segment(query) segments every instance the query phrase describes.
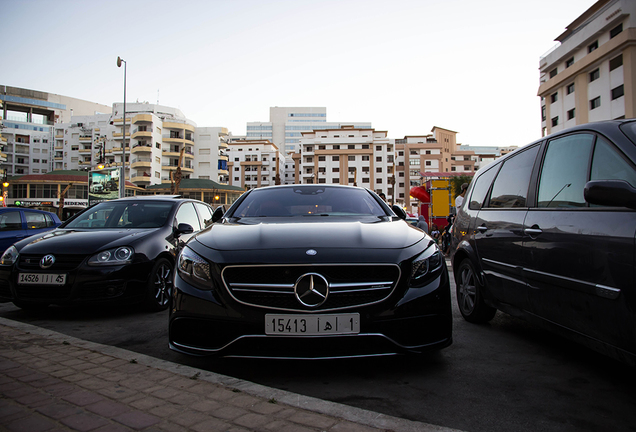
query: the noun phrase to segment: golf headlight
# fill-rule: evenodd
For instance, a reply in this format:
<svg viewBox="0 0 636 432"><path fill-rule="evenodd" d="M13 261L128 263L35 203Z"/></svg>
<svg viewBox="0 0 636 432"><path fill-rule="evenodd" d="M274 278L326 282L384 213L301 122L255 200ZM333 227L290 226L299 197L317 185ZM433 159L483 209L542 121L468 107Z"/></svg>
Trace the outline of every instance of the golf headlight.
<svg viewBox="0 0 636 432"><path fill-rule="evenodd" d="M423 286L428 278L425 277L442 267L443 261L443 257L438 247L435 243L433 243L418 256L413 261L410 285L414 287Z"/></svg>
<svg viewBox="0 0 636 432"><path fill-rule="evenodd" d="M127 246L116 248L102 251L94 255L89 259L87 264L91 266L112 265L122 265L131 263L134 252L132 248Z"/></svg>
<svg viewBox="0 0 636 432"><path fill-rule="evenodd" d="M17 250L14 246L10 246L3 254L1 258L0 259L0 264L3 265L12 265L16 262L17 262L19 255Z"/></svg>
<svg viewBox="0 0 636 432"><path fill-rule="evenodd" d="M191 248L185 247L179 256L177 268L179 275L187 282L197 288L203 290L211 290L213 287L209 262L194 252Z"/></svg>

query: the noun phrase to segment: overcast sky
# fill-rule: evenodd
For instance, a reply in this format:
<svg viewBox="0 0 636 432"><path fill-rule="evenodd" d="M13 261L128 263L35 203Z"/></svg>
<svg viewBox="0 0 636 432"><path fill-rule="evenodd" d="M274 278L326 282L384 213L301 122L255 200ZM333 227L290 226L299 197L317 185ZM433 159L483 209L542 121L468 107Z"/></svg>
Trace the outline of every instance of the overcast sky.
<svg viewBox="0 0 636 432"><path fill-rule="evenodd" d="M240 0L64 1L0 0L2 31L5 40L0 57L0 84L49 92L109 105L123 100L123 69L116 66L118 55L127 61L127 102L145 101L178 108L199 126L225 126L235 135L245 135L246 121L269 121L269 106L326 107L328 122L372 122L374 129L388 131L390 138L427 134L436 126L457 131L459 143L472 145L521 146L540 137L539 58L557 43L553 41L567 26L592 5L596 0L534 0L526 3L507 0Z"/></svg>

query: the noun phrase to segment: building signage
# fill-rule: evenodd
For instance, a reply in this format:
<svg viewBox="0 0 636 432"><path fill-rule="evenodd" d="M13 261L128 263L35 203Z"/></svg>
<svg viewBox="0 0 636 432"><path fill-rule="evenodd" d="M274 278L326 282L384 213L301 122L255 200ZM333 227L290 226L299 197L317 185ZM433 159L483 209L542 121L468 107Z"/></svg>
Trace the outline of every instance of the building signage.
<svg viewBox="0 0 636 432"><path fill-rule="evenodd" d="M88 182L89 192L89 205L118 198L120 197L120 189L121 169L117 167L113 168L106 168L101 170L97 170L89 172Z"/></svg>

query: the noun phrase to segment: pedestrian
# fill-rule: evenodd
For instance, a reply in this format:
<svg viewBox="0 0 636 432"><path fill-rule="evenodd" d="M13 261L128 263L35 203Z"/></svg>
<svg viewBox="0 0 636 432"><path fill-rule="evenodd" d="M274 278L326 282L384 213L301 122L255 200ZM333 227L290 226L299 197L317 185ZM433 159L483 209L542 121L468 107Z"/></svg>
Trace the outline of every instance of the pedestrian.
<svg viewBox="0 0 636 432"><path fill-rule="evenodd" d="M459 195L455 198L455 206L457 210L461 207L464 201L465 194L468 187L468 183L463 183L461 186L461 191Z"/></svg>
<svg viewBox="0 0 636 432"><path fill-rule="evenodd" d="M383 201L387 202L387 200L385 194L381 192L380 194L379 192L380 199L381 197Z"/></svg>
<svg viewBox="0 0 636 432"><path fill-rule="evenodd" d="M428 225L424 216L422 215L420 215L417 222L416 227L421 229L428 234Z"/></svg>
<svg viewBox="0 0 636 432"><path fill-rule="evenodd" d="M435 224L433 224L431 230L431 235L437 244L439 244L440 231L439 230L437 225Z"/></svg>

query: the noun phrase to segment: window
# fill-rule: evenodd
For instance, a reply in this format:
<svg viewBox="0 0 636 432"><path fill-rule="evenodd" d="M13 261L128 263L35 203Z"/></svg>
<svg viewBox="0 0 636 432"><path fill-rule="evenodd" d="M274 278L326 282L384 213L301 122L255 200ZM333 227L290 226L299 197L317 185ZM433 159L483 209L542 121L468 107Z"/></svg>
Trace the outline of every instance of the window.
<svg viewBox="0 0 636 432"><path fill-rule="evenodd" d="M348 147L348 149L355 149L355 145L353 144L349 144Z"/></svg>
<svg viewBox="0 0 636 432"><path fill-rule="evenodd" d="M557 75L557 68L554 69L549 72L549 74L550 78L551 78Z"/></svg>
<svg viewBox="0 0 636 432"><path fill-rule="evenodd" d="M588 46L588 53L590 53L597 49L598 47L598 41L596 41L594 42Z"/></svg>
<svg viewBox="0 0 636 432"><path fill-rule="evenodd" d="M538 207L580 207L585 206L585 200L583 194L584 187L587 180L587 172L591 150L594 140L594 135L588 134L577 134L553 140L549 142L542 168L538 186Z"/></svg>
<svg viewBox="0 0 636 432"><path fill-rule="evenodd" d="M600 107L601 103L600 96L599 96L591 100L590 101L590 110L596 109L596 108Z"/></svg>
<svg viewBox="0 0 636 432"><path fill-rule="evenodd" d="M573 57L567 60L566 61L566 68L568 68L573 65L574 61L574 58Z"/></svg>
<svg viewBox="0 0 636 432"><path fill-rule="evenodd" d="M569 94L567 95L574 93L575 89L574 83L570 83L566 88L566 94Z"/></svg>
<svg viewBox="0 0 636 432"><path fill-rule="evenodd" d="M611 93L612 95L612 100L614 100L624 96L624 85L621 85L617 87L613 89L612 89Z"/></svg>
<svg viewBox="0 0 636 432"><path fill-rule="evenodd" d="M554 116L551 120L552 127L554 127L558 125L559 123L559 118L557 115L555 118Z"/></svg>
<svg viewBox="0 0 636 432"><path fill-rule="evenodd" d="M382 146L378 146L380 145L376 146L376 151L382 151Z"/></svg>
<svg viewBox="0 0 636 432"><path fill-rule="evenodd" d="M575 109L572 109L567 112L567 116L568 120L571 120L575 118Z"/></svg>
<svg viewBox="0 0 636 432"><path fill-rule="evenodd" d="M48 225L44 214L40 213L25 211L24 215L25 215L27 222L27 229L37 229L46 228Z"/></svg>
<svg viewBox="0 0 636 432"><path fill-rule="evenodd" d="M622 23L621 23L610 31L610 39L614 38L615 37L622 32L623 28L623 27Z"/></svg>
<svg viewBox="0 0 636 432"><path fill-rule="evenodd" d="M332 167L332 172L339 172L339 168L338 167L334 167L333 169Z"/></svg>
<svg viewBox="0 0 636 432"><path fill-rule="evenodd" d="M324 156L319 156L319 159L317 160L322 161L326 161L326 157Z"/></svg>
<svg viewBox="0 0 636 432"><path fill-rule="evenodd" d="M589 81L592 82L594 81L600 77L600 72L598 68L593 71L589 73Z"/></svg>
<svg viewBox="0 0 636 432"><path fill-rule="evenodd" d="M376 162L382 162L382 157L380 156L378 157L376 157Z"/></svg>
<svg viewBox="0 0 636 432"><path fill-rule="evenodd" d="M636 188L636 170L618 153L614 150L613 146L602 138L598 137L594 151L590 176L590 180L625 180Z"/></svg>
<svg viewBox="0 0 636 432"><path fill-rule="evenodd" d="M611 71L612 71L623 65L623 59L622 54L610 60L609 64L610 70Z"/></svg>
<svg viewBox="0 0 636 432"><path fill-rule="evenodd" d="M425 165L427 166L431 166L431 161L427 160L426 162L425 160Z"/></svg>
<svg viewBox="0 0 636 432"><path fill-rule="evenodd" d="M551 95L551 103L555 103L558 99L558 93L555 93Z"/></svg>
<svg viewBox="0 0 636 432"><path fill-rule="evenodd" d="M0 231L7 231L18 230L22 229L22 225L20 213L17 211L10 212L4 213L0 215Z"/></svg>
<svg viewBox="0 0 636 432"><path fill-rule="evenodd" d="M370 159L371 158L367 155L363 155L362 157L362 161L369 161Z"/></svg>
<svg viewBox="0 0 636 432"><path fill-rule="evenodd" d="M376 169L376 173L382 173L382 167L377 167Z"/></svg>
<svg viewBox="0 0 636 432"><path fill-rule="evenodd" d="M339 156L332 156L332 161L339 161Z"/></svg>
<svg viewBox="0 0 636 432"><path fill-rule="evenodd" d="M504 162L493 184L491 195L489 203L489 207L496 208L515 208L526 207L526 202L530 178L534 163L538 150L539 146L533 146L532 148L517 154Z"/></svg>
<svg viewBox="0 0 636 432"><path fill-rule="evenodd" d="M471 193L469 208L472 210L479 210L483 204L484 200L486 197L490 187L493 179L498 170L498 167L493 167L481 175L476 179L474 187Z"/></svg>
<svg viewBox="0 0 636 432"><path fill-rule="evenodd" d="M349 157L348 155L348 161L355 161L355 156L350 155Z"/></svg>

